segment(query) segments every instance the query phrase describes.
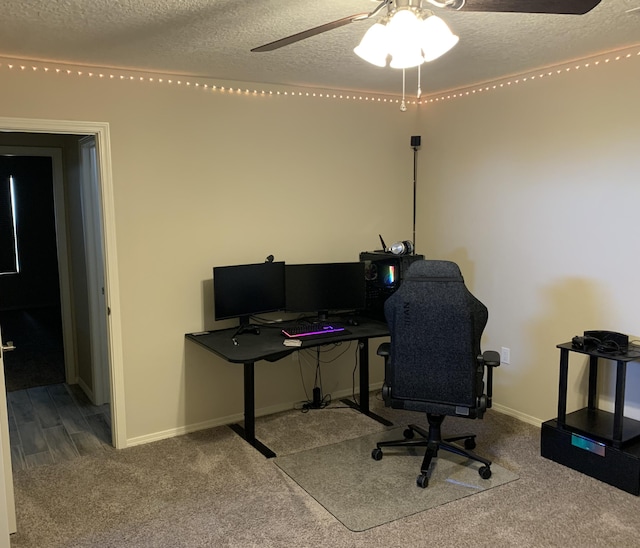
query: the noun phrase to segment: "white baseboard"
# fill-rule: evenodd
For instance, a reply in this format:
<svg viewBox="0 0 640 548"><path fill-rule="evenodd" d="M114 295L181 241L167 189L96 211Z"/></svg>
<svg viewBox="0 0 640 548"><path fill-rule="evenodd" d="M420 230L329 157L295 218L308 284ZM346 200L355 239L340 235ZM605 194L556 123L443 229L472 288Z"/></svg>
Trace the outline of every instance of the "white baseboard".
<svg viewBox="0 0 640 548"><path fill-rule="evenodd" d="M201 422L127 439L126 447L141 445L207 429L223 426L244 421L244 415L239 413ZM300 401L284 403L262 408L256 410L256 417L260 417L291 410L299 408ZM352 397L352 389L339 390L341 391L332 392L332 399L335 400ZM383 383L381 382L370 385L370 391L375 391L381 389Z"/></svg>
<svg viewBox="0 0 640 548"><path fill-rule="evenodd" d="M210 420L170 429L128 439L126 447L141 445L207 429L241 422L245 419L242 413L238 413ZM540 428L544 421L540 419L494 402L491 409ZM299 408L301 402L293 401L262 408L256 410L256 418ZM351 397L353 392L349 389L331 393L334 400ZM383 382L370 385L370 391L381 390Z"/></svg>
<svg viewBox="0 0 640 548"><path fill-rule="evenodd" d="M498 412L502 413L520 420L524 422L540 428L543 422L541 419L525 414L510 408L494 402L492 405L492 409Z"/></svg>

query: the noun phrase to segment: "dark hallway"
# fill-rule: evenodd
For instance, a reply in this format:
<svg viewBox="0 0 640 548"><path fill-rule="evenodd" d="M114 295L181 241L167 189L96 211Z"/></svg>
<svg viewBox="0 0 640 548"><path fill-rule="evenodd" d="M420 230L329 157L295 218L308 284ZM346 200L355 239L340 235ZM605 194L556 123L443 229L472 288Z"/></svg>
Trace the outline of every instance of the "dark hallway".
<svg viewBox="0 0 640 548"><path fill-rule="evenodd" d="M5 354L4 359L7 392L64 382L65 374L58 266L52 166L52 158L44 156L18 156L2 155L0 159L0 183L12 192L2 192L3 200L0 223L4 235L0 264L3 268L0 277L0 324L5 342L12 341L17 349ZM12 200L12 207L6 207L8 195Z"/></svg>

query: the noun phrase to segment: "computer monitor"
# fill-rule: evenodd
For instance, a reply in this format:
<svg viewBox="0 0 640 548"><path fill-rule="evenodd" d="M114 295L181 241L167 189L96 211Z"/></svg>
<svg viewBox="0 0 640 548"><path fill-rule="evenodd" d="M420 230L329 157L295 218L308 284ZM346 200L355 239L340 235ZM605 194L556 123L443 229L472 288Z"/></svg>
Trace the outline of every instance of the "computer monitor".
<svg viewBox="0 0 640 548"><path fill-rule="evenodd" d="M285 268L286 288L286 310L290 312L312 313L317 314L319 319L326 319L329 312L362 310L365 306L365 279L364 262L344 262L340 263L287 264Z"/></svg>
<svg viewBox="0 0 640 548"><path fill-rule="evenodd" d="M281 310L285 308L285 262L266 262L262 263L213 267L214 304L214 316L216 320L239 318L241 326L250 324L250 316Z"/></svg>

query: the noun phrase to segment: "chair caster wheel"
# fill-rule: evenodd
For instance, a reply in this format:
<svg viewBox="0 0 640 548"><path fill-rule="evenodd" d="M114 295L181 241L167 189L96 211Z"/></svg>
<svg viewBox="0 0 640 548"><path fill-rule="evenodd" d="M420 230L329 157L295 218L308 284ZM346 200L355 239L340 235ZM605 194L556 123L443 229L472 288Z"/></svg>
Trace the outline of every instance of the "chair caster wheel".
<svg viewBox="0 0 640 548"><path fill-rule="evenodd" d="M479 468L478 472L481 478L486 480L490 478L492 474L492 472L489 466L483 466Z"/></svg>
<svg viewBox="0 0 640 548"><path fill-rule="evenodd" d="M379 448L374 448L372 451L371 455L372 459L378 461L382 459L383 455L383 453L381 449Z"/></svg>
<svg viewBox="0 0 640 548"><path fill-rule="evenodd" d="M424 489L428 486L429 480L428 476L425 474L420 474L417 478L416 482L417 486Z"/></svg>
<svg viewBox="0 0 640 548"><path fill-rule="evenodd" d="M465 438L464 445L465 449L470 450L471 450L475 449L476 445L475 439L471 438L467 438L466 440Z"/></svg>
<svg viewBox="0 0 640 548"><path fill-rule="evenodd" d="M408 428L404 430L403 435L405 439L413 439L415 435L414 431L410 428Z"/></svg>

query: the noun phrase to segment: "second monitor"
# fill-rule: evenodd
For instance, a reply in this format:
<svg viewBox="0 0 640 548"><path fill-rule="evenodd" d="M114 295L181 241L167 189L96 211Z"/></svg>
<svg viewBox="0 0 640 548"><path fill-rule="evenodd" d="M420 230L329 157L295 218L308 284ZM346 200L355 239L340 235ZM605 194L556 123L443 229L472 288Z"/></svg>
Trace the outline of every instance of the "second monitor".
<svg viewBox="0 0 640 548"><path fill-rule="evenodd" d="M317 314L319 320L327 319L329 312L350 311L364 310L366 304L365 291L365 279L364 262L344 262L340 263L290 264L285 265L286 311Z"/></svg>

